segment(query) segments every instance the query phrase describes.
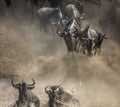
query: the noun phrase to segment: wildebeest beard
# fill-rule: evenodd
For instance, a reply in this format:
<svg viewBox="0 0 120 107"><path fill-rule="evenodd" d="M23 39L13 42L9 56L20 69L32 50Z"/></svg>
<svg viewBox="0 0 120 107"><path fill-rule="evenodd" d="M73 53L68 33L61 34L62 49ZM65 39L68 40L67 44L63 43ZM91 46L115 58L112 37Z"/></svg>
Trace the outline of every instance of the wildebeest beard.
<svg viewBox="0 0 120 107"><path fill-rule="evenodd" d="M54 107L55 103L55 94L53 90L50 94L49 92L49 107Z"/></svg>
<svg viewBox="0 0 120 107"><path fill-rule="evenodd" d="M19 98L20 102L24 103L25 100L27 100L27 89L26 84L23 83L19 89Z"/></svg>

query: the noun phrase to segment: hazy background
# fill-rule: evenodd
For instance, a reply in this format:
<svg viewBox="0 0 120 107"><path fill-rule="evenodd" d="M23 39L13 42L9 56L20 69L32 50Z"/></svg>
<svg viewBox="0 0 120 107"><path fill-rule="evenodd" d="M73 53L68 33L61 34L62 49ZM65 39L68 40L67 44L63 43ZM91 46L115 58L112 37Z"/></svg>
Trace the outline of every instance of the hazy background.
<svg viewBox="0 0 120 107"><path fill-rule="evenodd" d="M106 32L110 39L104 41L102 48L102 56L97 56L90 58L85 55L80 54L76 54L74 58L70 54L68 57L66 47L64 42L62 38L56 36L51 30L47 33L40 30L39 22L35 13L32 19L31 16L31 11L29 5L25 8L23 0L18 0L18 4L14 4L13 8L7 9L4 2L0 1L0 107L6 107L10 106L17 100L18 94L17 90L12 87L10 82L13 78L17 81L24 80L29 83L32 82L31 78L34 78L36 82L36 86L33 92L38 95L41 100L41 107L45 106L48 99L44 91L44 87L47 85L53 85L60 84L67 89L73 90L76 96L80 101L82 107L120 107L120 96L119 92L120 88L120 68L119 70L120 62L120 33L119 28L120 18L120 7L116 1L109 2L104 0L102 0L102 6L99 15L95 15L95 6L90 4L86 4L85 10L89 18L89 20L82 22L84 27L86 23L90 23L91 27L99 30L104 33ZM64 2L63 6L66 4Z"/></svg>

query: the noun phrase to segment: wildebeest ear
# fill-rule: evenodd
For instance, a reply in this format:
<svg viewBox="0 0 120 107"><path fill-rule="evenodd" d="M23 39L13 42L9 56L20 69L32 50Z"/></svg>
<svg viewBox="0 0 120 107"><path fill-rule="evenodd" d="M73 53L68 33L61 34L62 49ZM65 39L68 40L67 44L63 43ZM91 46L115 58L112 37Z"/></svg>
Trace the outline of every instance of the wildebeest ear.
<svg viewBox="0 0 120 107"><path fill-rule="evenodd" d="M30 86L26 88L29 90L31 90L35 88L35 86Z"/></svg>

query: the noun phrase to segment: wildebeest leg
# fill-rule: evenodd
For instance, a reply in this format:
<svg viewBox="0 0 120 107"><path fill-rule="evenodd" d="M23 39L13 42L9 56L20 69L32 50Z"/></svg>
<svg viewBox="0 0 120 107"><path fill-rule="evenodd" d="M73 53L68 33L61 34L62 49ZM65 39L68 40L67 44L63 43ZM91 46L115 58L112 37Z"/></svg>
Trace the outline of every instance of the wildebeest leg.
<svg viewBox="0 0 120 107"><path fill-rule="evenodd" d="M98 48L98 53L97 51L98 55L100 55L101 57L102 51L101 53L101 48L102 47Z"/></svg>
<svg viewBox="0 0 120 107"><path fill-rule="evenodd" d="M12 106L15 107L16 107L17 104L16 103Z"/></svg>
<svg viewBox="0 0 120 107"><path fill-rule="evenodd" d="M30 102L28 98L27 100L27 107L31 107L30 104Z"/></svg>
<svg viewBox="0 0 120 107"><path fill-rule="evenodd" d="M40 107L40 101L38 100L37 99L34 103L35 107Z"/></svg>
<svg viewBox="0 0 120 107"><path fill-rule="evenodd" d="M87 45L88 55L88 56L92 57L93 53L92 55L92 49L93 45L92 40L89 40Z"/></svg>
<svg viewBox="0 0 120 107"><path fill-rule="evenodd" d="M55 42L55 33L56 35L55 31L54 26L51 26L52 31L53 35L53 42Z"/></svg>
<svg viewBox="0 0 120 107"><path fill-rule="evenodd" d="M78 39L74 38L74 51L77 51L77 40Z"/></svg>
<svg viewBox="0 0 120 107"><path fill-rule="evenodd" d="M81 52L82 50L83 49L79 47L81 47L81 44L80 39L78 39L77 44L78 45L77 48L77 53Z"/></svg>
<svg viewBox="0 0 120 107"><path fill-rule="evenodd" d="M95 57L97 50L94 46L93 50L93 54Z"/></svg>
<svg viewBox="0 0 120 107"><path fill-rule="evenodd" d="M96 44L93 48L94 55L98 54L97 53L97 49Z"/></svg>
<svg viewBox="0 0 120 107"><path fill-rule="evenodd" d="M20 104L19 100L18 102L17 100L14 106L13 104L13 107L21 107Z"/></svg>
<svg viewBox="0 0 120 107"><path fill-rule="evenodd" d="M84 44L82 47L83 54L86 54L85 50L86 46Z"/></svg>
<svg viewBox="0 0 120 107"><path fill-rule="evenodd" d="M70 45L69 41L70 43L69 38L69 36L68 38L66 34L64 37L64 39L68 52L71 52L72 51Z"/></svg>

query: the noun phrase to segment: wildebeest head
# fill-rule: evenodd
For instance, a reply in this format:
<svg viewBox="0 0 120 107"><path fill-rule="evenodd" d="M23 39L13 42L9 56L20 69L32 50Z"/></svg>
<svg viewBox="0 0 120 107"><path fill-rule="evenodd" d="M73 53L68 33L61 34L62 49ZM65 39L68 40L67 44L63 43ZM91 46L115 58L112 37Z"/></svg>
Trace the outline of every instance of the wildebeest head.
<svg viewBox="0 0 120 107"><path fill-rule="evenodd" d="M100 48L102 44L104 39L108 39L107 35L106 37L106 32L103 36L101 33L98 33L98 38L97 43L97 47Z"/></svg>
<svg viewBox="0 0 120 107"><path fill-rule="evenodd" d="M14 83L13 79L11 82L13 87L19 90L19 99L22 103L25 99L26 101L27 96L27 92L28 90L32 90L35 86L35 82L33 78L32 81L33 79L33 83L31 84L27 84L27 83L23 81L16 83Z"/></svg>
<svg viewBox="0 0 120 107"><path fill-rule="evenodd" d="M56 86L48 86L45 88L45 92L48 94L52 94L51 93L55 95L56 96L64 93L64 89L59 85L54 85Z"/></svg>
<svg viewBox="0 0 120 107"><path fill-rule="evenodd" d="M49 98L49 107L54 107L56 100L56 96L55 91L60 89L57 87L59 86L48 86L46 87L45 88L45 92L48 94Z"/></svg>

